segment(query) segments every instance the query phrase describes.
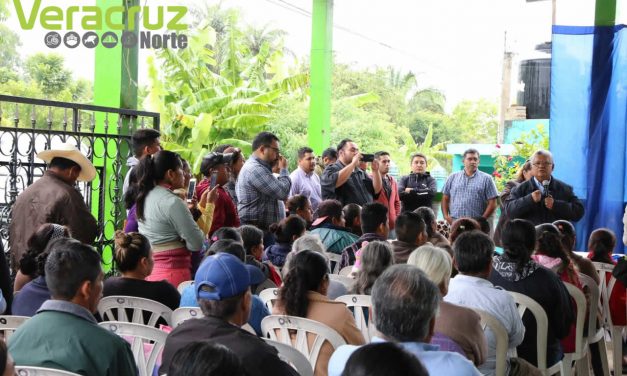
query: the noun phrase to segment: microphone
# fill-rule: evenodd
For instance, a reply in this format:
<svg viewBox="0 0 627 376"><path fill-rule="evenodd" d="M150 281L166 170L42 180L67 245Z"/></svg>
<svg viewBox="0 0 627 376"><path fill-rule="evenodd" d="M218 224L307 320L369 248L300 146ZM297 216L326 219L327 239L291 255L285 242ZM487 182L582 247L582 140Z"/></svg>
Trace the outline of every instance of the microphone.
<svg viewBox="0 0 627 376"><path fill-rule="evenodd" d="M549 186L550 182L549 180L545 180L541 182L544 190L544 196L547 197L549 196Z"/></svg>

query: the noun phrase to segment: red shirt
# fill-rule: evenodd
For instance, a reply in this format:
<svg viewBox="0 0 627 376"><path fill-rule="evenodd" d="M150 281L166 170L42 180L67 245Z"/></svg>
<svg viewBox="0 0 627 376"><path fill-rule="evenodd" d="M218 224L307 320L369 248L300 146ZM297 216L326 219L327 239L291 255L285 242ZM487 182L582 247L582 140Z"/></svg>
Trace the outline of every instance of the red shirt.
<svg viewBox="0 0 627 376"><path fill-rule="evenodd" d="M209 236L218 229L224 227L240 227L240 222L239 217L235 206L229 194L220 186L217 190L218 194L213 215L212 224L209 232ZM204 179L196 185L196 196L199 200L205 190L209 189L210 182L208 179Z"/></svg>

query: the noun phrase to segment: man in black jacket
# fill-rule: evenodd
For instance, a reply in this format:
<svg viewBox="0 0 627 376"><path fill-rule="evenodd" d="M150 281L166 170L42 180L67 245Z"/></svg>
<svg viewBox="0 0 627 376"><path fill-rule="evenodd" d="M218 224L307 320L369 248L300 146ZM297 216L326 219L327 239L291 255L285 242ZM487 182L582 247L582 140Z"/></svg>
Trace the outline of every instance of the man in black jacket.
<svg viewBox="0 0 627 376"><path fill-rule="evenodd" d="M584 206L574 193L572 187L561 181L551 176L554 166L552 154L548 151L538 150L533 155L531 159L533 177L513 189L505 206L507 213L511 219L517 218L529 220L535 225L546 223L551 223L557 220L577 221L583 217L584 211Z"/></svg>
<svg viewBox="0 0 627 376"><path fill-rule="evenodd" d="M431 208L433 199L437 189L436 180L426 171L427 167L427 160L426 156L420 153L414 153L411 158L411 164L412 174L402 177L398 183L399 197L402 204L402 208L401 212L412 211L420 207L426 206Z"/></svg>

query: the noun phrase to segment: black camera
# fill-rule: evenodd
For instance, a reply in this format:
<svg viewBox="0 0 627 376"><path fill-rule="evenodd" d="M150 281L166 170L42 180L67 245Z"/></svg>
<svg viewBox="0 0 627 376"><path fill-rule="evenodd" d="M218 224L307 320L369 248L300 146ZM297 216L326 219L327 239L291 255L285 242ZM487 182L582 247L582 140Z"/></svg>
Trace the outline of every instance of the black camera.
<svg viewBox="0 0 627 376"><path fill-rule="evenodd" d="M375 157L374 154L362 154L361 161L366 162L373 162Z"/></svg>

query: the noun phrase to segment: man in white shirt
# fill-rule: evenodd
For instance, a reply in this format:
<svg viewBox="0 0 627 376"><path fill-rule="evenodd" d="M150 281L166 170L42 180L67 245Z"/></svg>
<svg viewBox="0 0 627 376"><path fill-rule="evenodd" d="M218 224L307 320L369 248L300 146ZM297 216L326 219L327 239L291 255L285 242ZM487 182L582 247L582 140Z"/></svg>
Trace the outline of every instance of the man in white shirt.
<svg viewBox="0 0 627 376"><path fill-rule="evenodd" d="M315 168L316 164L314 151L308 147L303 147L298 150L298 168L291 173L290 178L292 182L289 196L302 195L309 198L313 210L316 211L319 204L322 200L320 178L315 172Z"/></svg>
<svg viewBox="0 0 627 376"><path fill-rule="evenodd" d="M487 279L492 269L492 257L494 253L494 243L487 235L479 230L464 233L457 238L454 244L454 263L459 272L457 276L450 280L448 293L443 299L448 302L484 311L493 316L505 327L509 340L508 348L511 350L515 348L523 341L525 330L522 320L519 314L513 297L506 291L496 287ZM496 363L496 338L490 329L486 327L485 333L488 344L488 357L485 363L478 368L483 375L494 375ZM540 375L538 370L522 358L508 358L507 375Z"/></svg>

